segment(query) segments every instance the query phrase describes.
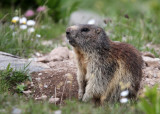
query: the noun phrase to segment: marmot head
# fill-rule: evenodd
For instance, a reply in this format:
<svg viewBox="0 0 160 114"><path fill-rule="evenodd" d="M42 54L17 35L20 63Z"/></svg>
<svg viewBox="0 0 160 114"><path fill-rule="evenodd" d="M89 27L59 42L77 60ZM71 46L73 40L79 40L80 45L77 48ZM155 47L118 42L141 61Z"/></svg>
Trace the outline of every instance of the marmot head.
<svg viewBox="0 0 160 114"><path fill-rule="evenodd" d="M91 51L92 50L103 48L108 48L109 44L109 40L110 41L106 35L104 30L101 28L97 26L93 25L76 25L74 26L68 27L66 30L66 36L69 41L69 42L73 47L77 47L83 49Z"/></svg>

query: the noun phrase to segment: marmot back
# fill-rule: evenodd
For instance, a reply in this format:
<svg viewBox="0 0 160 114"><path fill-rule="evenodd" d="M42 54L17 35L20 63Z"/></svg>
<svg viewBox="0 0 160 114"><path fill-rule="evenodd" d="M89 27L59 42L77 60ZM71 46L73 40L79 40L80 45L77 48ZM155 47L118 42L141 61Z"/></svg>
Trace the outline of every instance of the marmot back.
<svg viewBox="0 0 160 114"><path fill-rule="evenodd" d="M72 45L76 55L77 65L78 68L77 79L79 86L79 99L85 102L91 99L92 99L97 103L103 104L104 101L110 102L114 102L119 101L120 97L120 93L124 90L128 90L129 91L129 95L128 97L132 99L137 97L136 96L140 86L140 82L142 78L142 67L143 61L140 53L135 48L128 44L124 43L116 43L110 40L105 33L105 31L101 28L94 25L79 25L75 26L72 26L66 29L66 35L68 39L70 44Z"/></svg>

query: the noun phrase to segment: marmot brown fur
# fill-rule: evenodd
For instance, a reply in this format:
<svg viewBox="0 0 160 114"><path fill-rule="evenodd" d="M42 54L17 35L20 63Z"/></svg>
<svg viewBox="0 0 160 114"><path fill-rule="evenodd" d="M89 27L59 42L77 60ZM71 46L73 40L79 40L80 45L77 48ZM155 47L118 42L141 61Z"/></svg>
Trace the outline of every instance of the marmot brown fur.
<svg viewBox="0 0 160 114"><path fill-rule="evenodd" d="M136 98L137 92L140 86L140 82L142 78L142 67L143 61L141 55L135 48L128 44L124 43L116 43L110 40L103 29L94 25L79 25L75 26L72 26L68 28L67 27L66 34L67 38L72 46L76 55L78 70L77 78L79 86L79 99L85 102L89 101L91 99L101 104L105 101L110 102L114 102L119 101L120 97L121 99L120 93L124 90L128 90L129 92L128 98Z"/></svg>

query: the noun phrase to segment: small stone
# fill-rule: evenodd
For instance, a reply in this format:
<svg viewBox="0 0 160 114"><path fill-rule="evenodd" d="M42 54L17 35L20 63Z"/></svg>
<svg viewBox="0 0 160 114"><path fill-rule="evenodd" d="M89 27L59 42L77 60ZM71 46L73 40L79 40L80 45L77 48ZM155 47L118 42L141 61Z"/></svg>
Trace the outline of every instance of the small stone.
<svg viewBox="0 0 160 114"><path fill-rule="evenodd" d="M49 100L49 103L55 103L59 101L61 99L59 98L55 98L51 97Z"/></svg>
<svg viewBox="0 0 160 114"><path fill-rule="evenodd" d="M145 56L152 58L155 58L154 54L153 54L150 52L142 52L142 55Z"/></svg>
<svg viewBox="0 0 160 114"><path fill-rule="evenodd" d="M32 81L31 83L31 87L34 87L34 83Z"/></svg>
<svg viewBox="0 0 160 114"><path fill-rule="evenodd" d="M46 100L47 98L47 96L45 95L40 96L42 97L35 98L35 100Z"/></svg>
<svg viewBox="0 0 160 114"><path fill-rule="evenodd" d="M68 60L69 58L69 49L66 47L59 47L57 48L56 48L53 50L46 56L40 58L39 57L37 61L42 62L46 62L44 63L54 61L59 61Z"/></svg>
<svg viewBox="0 0 160 114"><path fill-rule="evenodd" d="M44 88L48 88L48 85L44 84Z"/></svg>
<svg viewBox="0 0 160 114"><path fill-rule="evenodd" d="M126 98L121 98L120 101L122 103L127 103L128 101L128 99Z"/></svg>
<svg viewBox="0 0 160 114"><path fill-rule="evenodd" d="M73 79L73 78L72 74L68 73L64 75L68 78L68 80L72 81Z"/></svg>
<svg viewBox="0 0 160 114"><path fill-rule="evenodd" d="M34 78L38 81L40 81L42 79L40 78Z"/></svg>
<svg viewBox="0 0 160 114"><path fill-rule="evenodd" d="M22 110L18 108L13 108L12 113L13 114L21 114Z"/></svg>
<svg viewBox="0 0 160 114"><path fill-rule="evenodd" d="M153 76L155 79L157 76L157 74L155 72Z"/></svg>
<svg viewBox="0 0 160 114"><path fill-rule="evenodd" d="M53 113L55 114L61 114L63 112L60 110L58 110Z"/></svg>
<svg viewBox="0 0 160 114"><path fill-rule="evenodd" d="M73 83L71 81L67 81L67 84Z"/></svg>
<svg viewBox="0 0 160 114"><path fill-rule="evenodd" d="M42 55L38 52L36 52L35 55L39 57L40 56Z"/></svg>
<svg viewBox="0 0 160 114"><path fill-rule="evenodd" d="M126 97L129 93L129 91L127 90L123 91L122 91L120 95L123 97Z"/></svg>
<svg viewBox="0 0 160 114"><path fill-rule="evenodd" d="M41 73L37 74L40 76L43 74Z"/></svg>
<svg viewBox="0 0 160 114"><path fill-rule="evenodd" d="M23 91L24 94L29 95L33 92L29 90L27 91Z"/></svg>
<svg viewBox="0 0 160 114"><path fill-rule="evenodd" d="M147 65L147 67L152 67L150 66L155 67L156 67L160 66L160 59L158 58L153 58L146 56L142 56L144 61Z"/></svg>

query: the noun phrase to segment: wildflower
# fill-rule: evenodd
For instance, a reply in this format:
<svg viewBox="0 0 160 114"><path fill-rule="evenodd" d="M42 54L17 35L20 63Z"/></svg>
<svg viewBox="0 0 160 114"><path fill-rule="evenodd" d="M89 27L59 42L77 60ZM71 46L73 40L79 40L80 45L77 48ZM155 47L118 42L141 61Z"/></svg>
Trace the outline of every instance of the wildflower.
<svg viewBox="0 0 160 114"><path fill-rule="evenodd" d="M40 34L36 34L36 37L40 38L42 36Z"/></svg>
<svg viewBox="0 0 160 114"><path fill-rule="evenodd" d="M88 24L95 24L95 20L93 19L92 19L88 21Z"/></svg>
<svg viewBox="0 0 160 114"><path fill-rule="evenodd" d="M42 12L46 10L46 7L44 6L39 6L36 11L38 12Z"/></svg>
<svg viewBox="0 0 160 114"><path fill-rule="evenodd" d="M129 93L129 91L127 90L123 91L122 91L120 95L123 97L126 97Z"/></svg>
<svg viewBox="0 0 160 114"><path fill-rule="evenodd" d="M120 101L122 103L127 103L128 101L128 99L126 98L121 98Z"/></svg>
<svg viewBox="0 0 160 114"><path fill-rule="evenodd" d="M27 25L20 25L20 29L24 30L27 29Z"/></svg>
<svg viewBox="0 0 160 114"><path fill-rule="evenodd" d="M25 14L23 14L27 17L31 17L35 15L33 14L35 14L33 10L27 10Z"/></svg>
<svg viewBox="0 0 160 114"><path fill-rule="evenodd" d="M25 17L23 17L19 19L19 23L22 24L26 24L27 20L27 18Z"/></svg>
<svg viewBox="0 0 160 114"><path fill-rule="evenodd" d="M14 23L18 22L19 21L19 17L18 16L14 16L16 17L13 17L11 22Z"/></svg>
<svg viewBox="0 0 160 114"><path fill-rule="evenodd" d="M28 32L31 33L35 31L36 30L32 27L28 29Z"/></svg>
<svg viewBox="0 0 160 114"><path fill-rule="evenodd" d="M36 22L33 20L28 20L27 23L28 26L34 26Z"/></svg>

